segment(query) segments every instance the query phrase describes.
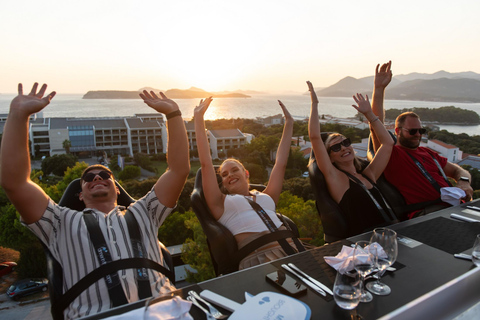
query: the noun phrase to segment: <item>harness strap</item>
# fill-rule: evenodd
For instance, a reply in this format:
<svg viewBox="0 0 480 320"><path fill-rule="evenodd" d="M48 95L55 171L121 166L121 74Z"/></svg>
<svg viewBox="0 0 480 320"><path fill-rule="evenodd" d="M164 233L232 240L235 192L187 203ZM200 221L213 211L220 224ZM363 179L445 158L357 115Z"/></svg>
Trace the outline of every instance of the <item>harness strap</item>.
<svg viewBox="0 0 480 320"><path fill-rule="evenodd" d="M265 224L271 233L278 232L278 229L265 211L259 204L248 198L246 198L252 207L256 212ZM297 245L297 250L291 247L288 243L285 238L276 239L277 241L288 256L296 253L300 251L305 251L305 248L301 245L300 241L296 242L294 241L296 247ZM296 239L296 235L293 235L292 239ZM289 225L285 227L289 230Z"/></svg>
<svg viewBox="0 0 480 320"><path fill-rule="evenodd" d="M174 277L172 272L159 264L151 260L143 258L130 258L128 259L118 260L107 263L94 270L80 280L68 290L64 294L61 298L56 301L52 302L52 310L58 310L62 312L72 303L74 299L78 297L83 291L87 289L93 284L102 278L112 273L116 273L118 270L131 269L136 269L140 266L146 268L152 269L164 274L172 281L174 281Z"/></svg>
<svg viewBox="0 0 480 320"><path fill-rule="evenodd" d="M364 177L371 183L373 188L379 193L385 206L387 210L384 209L370 191L359 179L348 172L340 170L345 173L349 179L361 187L369 196L377 208L383 219L388 222L397 220L396 216L381 192L378 188L375 183L366 176L362 175Z"/></svg>
<svg viewBox="0 0 480 320"><path fill-rule="evenodd" d="M411 158L412 160L419 169L421 172L434 188L440 193L441 188L437 181L433 178L430 174L420 162L420 161L408 152L407 153ZM434 156L430 154L433 160L442 176L449 186L451 186L451 185L443 170L438 162L434 157Z"/></svg>
<svg viewBox="0 0 480 320"><path fill-rule="evenodd" d="M126 221L131 241L133 252L134 258L145 258L146 254L146 250L142 241L141 242L140 230L139 225L132 212L127 209L125 213L124 217ZM151 286L147 269L138 267L136 271L135 276L137 284L139 299L144 299L152 296Z"/></svg>
<svg viewBox="0 0 480 320"><path fill-rule="evenodd" d="M96 219L91 213L91 211L86 211L83 216L84 220L86 224L90 239L95 249L95 253L101 266L105 265L112 261L111 255L102 232ZM113 307L120 306L129 303L122 288L118 274L115 269L115 271L109 274L105 274L104 277L107 287L111 305Z"/></svg>

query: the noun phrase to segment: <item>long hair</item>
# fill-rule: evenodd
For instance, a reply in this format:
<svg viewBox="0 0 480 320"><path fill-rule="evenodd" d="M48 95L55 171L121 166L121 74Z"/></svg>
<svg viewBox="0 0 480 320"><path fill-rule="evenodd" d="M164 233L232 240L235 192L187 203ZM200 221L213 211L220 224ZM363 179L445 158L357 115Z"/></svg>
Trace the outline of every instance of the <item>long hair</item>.
<svg viewBox="0 0 480 320"><path fill-rule="evenodd" d="M248 172L242 163L238 160L234 158L226 158L228 159L224 160L220 166L217 171L217 174L220 176L219 187L222 193L227 194L229 194L228 190L223 186L223 182L220 174L223 167L227 162L232 162L236 164L242 169L245 174ZM247 178L247 183L249 183L249 178Z"/></svg>

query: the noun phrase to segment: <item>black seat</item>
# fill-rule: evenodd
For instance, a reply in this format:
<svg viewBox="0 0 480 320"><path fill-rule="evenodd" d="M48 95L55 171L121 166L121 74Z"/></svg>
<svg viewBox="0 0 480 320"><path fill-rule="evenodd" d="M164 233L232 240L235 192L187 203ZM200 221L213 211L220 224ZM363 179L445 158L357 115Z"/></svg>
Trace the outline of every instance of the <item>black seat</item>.
<svg viewBox="0 0 480 320"><path fill-rule="evenodd" d="M59 301L64 294L63 289L63 269L59 262L54 258L48 249L44 244L44 249L47 260L47 268L49 283L49 293L52 306L51 312L54 319L63 319L63 310L54 310L53 306L56 301ZM81 211L85 210L85 205L79 198L79 194L81 191L80 180L78 177L68 185L58 204L61 206L67 207L74 210ZM120 192L117 199L117 204L127 207L135 201L116 180L115 182ZM167 248L160 242L159 242L164 258L169 268L173 275L170 282L175 283L174 265L170 254Z"/></svg>
<svg viewBox="0 0 480 320"><path fill-rule="evenodd" d="M238 263L235 263L235 256L238 251L237 243L232 233L214 218L209 209L204 196L202 182L202 177L201 168L197 172L193 191L191 197L192 207L198 219L207 238L207 242L212 262L216 275L226 274L238 271ZM299 235L297 227L292 220L287 217L283 216L279 219L286 221L298 239ZM250 188L260 191L264 190L266 186L260 185L256 185L250 184Z"/></svg>
<svg viewBox="0 0 480 320"><path fill-rule="evenodd" d="M323 174L318 167L313 150L310 156L310 162L308 169L311 185L316 201L316 207L321 219L324 233L324 239L326 243L330 243L343 239L353 235L348 233L348 229L346 217L339 205L333 200L328 190L325 178ZM392 209L405 203L401 195L396 188L387 181L382 175L376 183ZM326 132L320 134L324 142L330 133ZM369 164L365 160L362 165L365 167ZM398 220L401 219L394 210Z"/></svg>

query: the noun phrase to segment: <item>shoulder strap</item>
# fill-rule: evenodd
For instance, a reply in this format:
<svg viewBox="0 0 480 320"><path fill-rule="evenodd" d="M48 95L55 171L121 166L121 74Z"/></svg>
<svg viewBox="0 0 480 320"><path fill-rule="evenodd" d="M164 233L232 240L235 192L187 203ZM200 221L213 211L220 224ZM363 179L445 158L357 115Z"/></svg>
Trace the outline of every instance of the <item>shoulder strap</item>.
<svg viewBox="0 0 480 320"><path fill-rule="evenodd" d="M413 155L408 152L407 153L415 164L419 169L420 171L435 189L440 193L441 188L437 181L436 181L419 161ZM430 154L439 171L449 186L451 186L451 185L443 170L438 162L434 157L432 154Z"/></svg>
<svg viewBox="0 0 480 320"><path fill-rule="evenodd" d="M364 176L372 185L372 187L376 189L380 195L385 206L386 210L381 205L371 192L359 179L348 172L340 170L346 174L349 179L361 187L365 191L377 208L380 214L385 221L389 222L397 220L395 215L381 192L377 187L375 183L368 178L369 177Z"/></svg>
<svg viewBox="0 0 480 320"><path fill-rule="evenodd" d="M254 210L265 224L271 233L279 232L275 225L271 219L262 207L257 203L250 199L246 198L247 200ZM285 252L286 254L291 255L297 253L297 251L289 245L285 238L281 238L283 239L278 239L277 241ZM295 238L297 237L293 237L291 238Z"/></svg>
<svg viewBox="0 0 480 320"><path fill-rule="evenodd" d="M90 240L95 248L95 252L99 262L102 266L112 261L111 255L102 232L96 219L89 210L84 212L83 217L86 224ZM110 302L112 307L128 304L128 302L121 284L117 271L116 270L110 274L106 274L104 278L107 286Z"/></svg>
<svg viewBox="0 0 480 320"><path fill-rule="evenodd" d="M146 250L142 241L141 238L139 225L132 212L128 208L125 213L124 217L126 221L131 241L133 252L134 257L139 258L144 258L146 255ZM138 291L139 299L144 299L152 296L151 287L148 272L146 268L137 268L135 275Z"/></svg>
<svg viewBox="0 0 480 320"><path fill-rule="evenodd" d="M68 290L64 294L60 299L52 303L52 310L56 310L63 312L73 301L76 298L85 290L100 279L118 271L119 270L130 269L135 268L136 269L140 266L146 268L152 269L164 274L170 279L172 279L173 275L170 270L167 269L154 261L143 258L130 258L128 259L118 260L107 263L94 270L79 281Z"/></svg>

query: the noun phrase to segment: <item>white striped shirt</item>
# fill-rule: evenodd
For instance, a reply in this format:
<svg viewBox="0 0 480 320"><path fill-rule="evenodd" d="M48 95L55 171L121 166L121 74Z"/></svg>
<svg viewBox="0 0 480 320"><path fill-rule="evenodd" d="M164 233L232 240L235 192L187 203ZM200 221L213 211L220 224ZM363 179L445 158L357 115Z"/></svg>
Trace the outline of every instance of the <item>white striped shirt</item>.
<svg viewBox="0 0 480 320"><path fill-rule="evenodd" d="M92 271L100 266L93 245L90 240L82 212L59 206L50 199L48 206L43 216L38 222L27 225L49 249L53 256L63 266L63 283L65 292L81 279ZM129 206L139 225L142 240L146 250L147 258L152 260L168 268L163 258L157 237L158 229L168 215L173 209L162 206L152 189L146 196ZM92 209L92 214L98 221L113 261L134 257L127 225L124 217L125 207L118 206L108 214ZM94 314L110 309L111 305L105 280L101 279L91 286L72 302L64 312L65 319L77 318ZM117 271L128 302L138 301L138 291L133 269ZM154 270L148 269L153 297L176 289L164 275Z"/></svg>

